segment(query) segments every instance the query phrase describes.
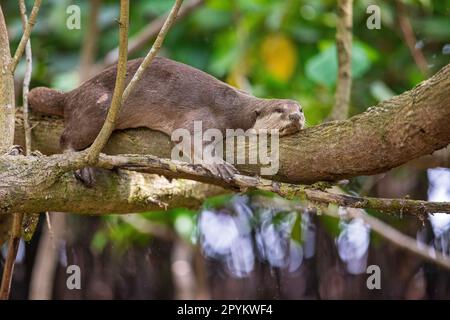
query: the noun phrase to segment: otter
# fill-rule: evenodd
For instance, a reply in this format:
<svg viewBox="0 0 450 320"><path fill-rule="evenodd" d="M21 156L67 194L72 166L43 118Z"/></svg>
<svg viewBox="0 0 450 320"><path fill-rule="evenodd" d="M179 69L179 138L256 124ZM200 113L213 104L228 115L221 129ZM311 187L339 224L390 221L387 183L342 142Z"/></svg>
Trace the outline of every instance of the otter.
<svg viewBox="0 0 450 320"><path fill-rule="evenodd" d="M193 132L193 121L202 121L203 131L214 127L225 134L225 129L279 129L280 137L303 129L305 118L300 105L297 101L285 99L268 99L258 98L231 86L202 71L182 63L162 57L156 57L146 70L142 78L122 106L115 126L116 130L144 127L162 132L170 136L175 129L183 128ZM77 88L67 93L44 87L35 88L30 91L28 97L31 108L42 113L64 117L65 125L60 141L62 150L79 151L88 148L93 142L103 126L112 98L117 70L117 66L112 66L83 83ZM127 62L126 83L129 83L143 59L139 58ZM228 165L228 170L219 170L220 175L226 175L230 168ZM88 184L91 177L78 177Z"/></svg>

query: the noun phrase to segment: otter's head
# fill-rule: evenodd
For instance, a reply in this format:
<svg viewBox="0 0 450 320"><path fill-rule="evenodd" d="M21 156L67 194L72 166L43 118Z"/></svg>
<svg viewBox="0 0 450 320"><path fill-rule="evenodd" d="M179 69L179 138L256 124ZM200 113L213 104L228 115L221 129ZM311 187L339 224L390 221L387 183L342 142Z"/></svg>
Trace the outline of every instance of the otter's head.
<svg viewBox="0 0 450 320"><path fill-rule="evenodd" d="M301 107L299 103L293 100L279 99L268 100L268 103L256 110L257 117L253 129L278 129L280 136L292 134L299 131L304 128L305 122L305 118Z"/></svg>

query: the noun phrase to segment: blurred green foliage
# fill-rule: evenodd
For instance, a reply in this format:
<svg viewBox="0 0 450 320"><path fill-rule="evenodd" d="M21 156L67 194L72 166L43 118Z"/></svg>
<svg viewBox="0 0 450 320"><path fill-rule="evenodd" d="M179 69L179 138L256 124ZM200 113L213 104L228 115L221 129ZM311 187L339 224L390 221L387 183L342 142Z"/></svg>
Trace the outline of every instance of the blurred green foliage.
<svg viewBox="0 0 450 320"><path fill-rule="evenodd" d="M278 97L298 99L303 105L309 124L320 123L332 108L337 67L334 43L336 17L334 0L206 0L206 3L189 16L178 22L170 32L161 54L204 70L230 83L263 97ZM381 9L381 30L370 30L365 26L368 15L365 10L373 1L361 0L354 3L354 27L353 74L355 79L352 96L352 113L359 113L380 100L405 91L425 78L415 65L398 26L398 15L394 1L376 1ZM89 0L52 0L44 2L33 35L34 69L31 86L44 85L68 89L77 85L77 70L82 42L86 28L89 11ZM450 61L450 55L443 54L443 47L450 42L450 0L410 0L405 2L410 21L430 67L431 74ZM132 0L130 15L130 37L134 35L155 18L168 11L173 4L172 0ZM116 47L118 32L116 19L118 15L118 1L103 0L99 22L101 33L97 58L99 62L108 51ZM21 32L21 25L18 14L17 5L14 1L2 1L2 7L5 13L13 46L17 45ZM82 15L82 30L68 30L65 24L67 7L72 4L80 5ZM134 56L143 56L151 45L150 44ZM29 11L34 1L27 1Z"/></svg>

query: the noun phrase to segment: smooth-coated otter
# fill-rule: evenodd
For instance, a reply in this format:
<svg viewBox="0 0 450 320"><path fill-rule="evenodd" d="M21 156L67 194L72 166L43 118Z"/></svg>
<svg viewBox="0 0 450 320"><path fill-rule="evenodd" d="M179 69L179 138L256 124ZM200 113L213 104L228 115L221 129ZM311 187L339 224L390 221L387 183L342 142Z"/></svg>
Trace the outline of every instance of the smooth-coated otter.
<svg viewBox="0 0 450 320"><path fill-rule="evenodd" d="M221 130L225 134L225 129L280 129L280 135L290 134L303 129L305 119L300 105L296 101L284 99L263 99L252 96L225 83L202 71L181 63L162 57L156 57L121 108L115 129L145 127L160 131L170 136L175 129L184 128L193 133L193 121L202 121L203 130L214 128ZM66 93L52 89L41 87L31 90L28 97L30 105L34 110L48 114L64 116L65 126L61 139L61 147L65 150L84 150L92 144L104 123L112 98L117 70L116 66L112 66L82 84L78 88ZM126 84L130 81L143 59L135 59L127 63Z"/></svg>

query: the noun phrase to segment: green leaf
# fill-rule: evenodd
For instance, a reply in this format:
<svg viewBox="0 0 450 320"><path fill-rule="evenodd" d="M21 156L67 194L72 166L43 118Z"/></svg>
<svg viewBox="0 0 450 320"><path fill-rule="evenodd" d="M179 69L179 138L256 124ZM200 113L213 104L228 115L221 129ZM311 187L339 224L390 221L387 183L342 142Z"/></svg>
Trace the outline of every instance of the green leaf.
<svg viewBox="0 0 450 320"><path fill-rule="evenodd" d="M382 81L377 80L373 82L370 86L370 91L373 97L379 102L389 99L396 94Z"/></svg>
<svg viewBox="0 0 450 320"><path fill-rule="evenodd" d="M318 54L309 59L306 64L306 76L315 83L324 85L328 87L335 85L337 76L337 59L336 46L333 44ZM373 51L368 52L367 45L364 46L358 43L353 43L352 54L352 78L358 78L368 71L372 63L371 60L377 59ZM369 56L370 53L371 59Z"/></svg>
<svg viewBox="0 0 450 320"><path fill-rule="evenodd" d="M104 230L98 230L94 235L91 241L91 251L92 251L96 253L101 253L109 242L109 240L108 236Z"/></svg>

